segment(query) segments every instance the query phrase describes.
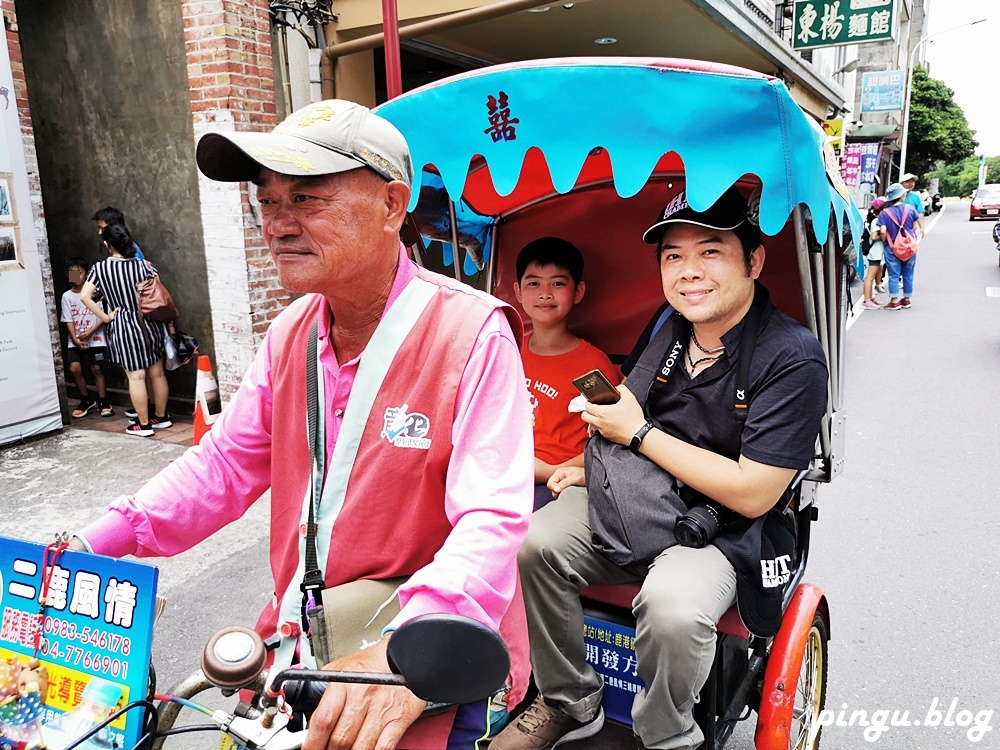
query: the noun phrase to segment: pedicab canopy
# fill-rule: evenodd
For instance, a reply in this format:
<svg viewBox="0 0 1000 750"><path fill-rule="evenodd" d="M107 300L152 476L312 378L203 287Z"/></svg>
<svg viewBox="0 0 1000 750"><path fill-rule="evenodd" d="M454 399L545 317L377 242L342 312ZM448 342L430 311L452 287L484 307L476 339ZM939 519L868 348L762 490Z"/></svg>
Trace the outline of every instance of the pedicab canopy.
<svg viewBox="0 0 1000 750"><path fill-rule="evenodd" d="M643 58L589 58L540 60L486 68L417 89L380 106L376 111L401 129L409 144L416 173L411 209L416 206L423 188L442 186L462 209L461 196L479 214L495 216L553 194L564 194L587 181L610 177L618 195L625 199L638 194L654 172L683 174L691 208L704 211L732 184L760 184L760 231L773 236L782 230L796 206L804 205L818 243L826 240L831 227L840 237L849 226L852 238L861 237L862 218L847 193L822 129L802 112L779 79L741 68L686 60Z"/></svg>

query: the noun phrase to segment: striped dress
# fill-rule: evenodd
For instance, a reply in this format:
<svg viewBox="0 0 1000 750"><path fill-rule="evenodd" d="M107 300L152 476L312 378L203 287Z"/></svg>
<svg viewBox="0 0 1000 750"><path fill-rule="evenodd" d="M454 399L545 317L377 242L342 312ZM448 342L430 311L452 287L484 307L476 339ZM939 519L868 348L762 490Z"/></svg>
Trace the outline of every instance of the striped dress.
<svg viewBox="0 0 1000 750"><path fill-rule="evenodd" d="M111 360L127 371L143 370L158 362L164 355L164 337L167 331L166 324L148 319L139 319L136 284L157 273L154 267L146 261L135 258L121 258L111 257L94 265L89 271L87 280L102 291L107 311L119 310L113 321L106 327Z"/></svg>

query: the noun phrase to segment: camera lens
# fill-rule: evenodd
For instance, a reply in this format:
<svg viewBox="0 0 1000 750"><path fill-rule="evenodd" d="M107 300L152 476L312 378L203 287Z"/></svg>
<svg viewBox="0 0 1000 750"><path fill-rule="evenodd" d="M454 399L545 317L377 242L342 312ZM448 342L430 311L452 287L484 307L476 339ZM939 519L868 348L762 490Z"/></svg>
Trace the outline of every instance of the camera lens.
<svg viewBox="0 0 1000 750"><path fill-rule="evenodd" d="M714 509L706 505L700 505L692 508L683 516L677 520L674 530L675 538L682 546L694 548L701 548L707 545L715 536L719 529L719 519Z"/></svg>

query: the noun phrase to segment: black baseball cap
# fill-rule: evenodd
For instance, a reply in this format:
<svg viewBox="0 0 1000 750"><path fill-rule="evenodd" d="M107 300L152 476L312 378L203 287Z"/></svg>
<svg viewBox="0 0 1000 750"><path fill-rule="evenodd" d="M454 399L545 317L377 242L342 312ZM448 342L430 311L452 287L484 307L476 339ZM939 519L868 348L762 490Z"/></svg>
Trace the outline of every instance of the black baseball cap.
<svg viewBox="0 0 1000 750"><path fill-rule="evenodd" d="M649 244L658 244L669 225L675 223L687 223L723 231L734 231L745 225L752 225L756 228L756 211L751 211L747 200L743 198L737 187L730 187L710 208L700 212L694 210L689 205L686 191L682 191L672 198L658 215L656 221L643 235L643 241Z"/></svg>
<svg viewBox="0 0 1000 750"><path fill-rule="evenodd" d="M737 524L717 537L714 543L734 567L736 574L738 611L743 623L752 634L762 637L772 637L779 631L783 613L783 597L793 574L795 565L795 534L792 520L784 513L774 510L745 524Z"/></svg>

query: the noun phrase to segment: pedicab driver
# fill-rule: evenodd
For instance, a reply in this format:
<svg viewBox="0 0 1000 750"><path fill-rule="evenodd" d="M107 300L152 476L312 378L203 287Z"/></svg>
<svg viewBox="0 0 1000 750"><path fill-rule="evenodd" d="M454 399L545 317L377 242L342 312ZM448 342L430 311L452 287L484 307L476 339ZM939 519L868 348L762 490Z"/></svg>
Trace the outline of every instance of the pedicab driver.
<svg viewBox="0 0 1000 750"><path fill-rule="evenodd" d="M714 659L717 621L739 596L741 616L752 633L774 635L781 617L781 588L788 578L791 531L784 516L775 509L797 471L809 466L826 401L827 370L822 350L814 335L775 308L758 279L766 254L746 200L733 187L705 212L694 212L683 192L670 201L643 239L655 245L664 294L674 313L653 318L623 369L627 376L618 403L608 406L588 404L583 419L598 432L587 444L585 470L565 468L548 483L559 498L535 513L519 562L529 628L533 674L541 695L492 742L490 750L542 750L596 733L603 723L602 680L586 658L580 588L600 583L643 582L632 608L637 620L637 673L646 686L633 700L633 728L645 748L698 748L704 738L691 712ZM674 522L688 509L713 501L724 524L712 544L698 548L677 545L673 537ZM744 425L737 416L739 365L750 356Z"/></svg>
<svg viewBox="0 0 1000 750"><path fill-rule="evenodd" d="M454 612L499 630L512 654L510 701L522 699L529 673L524 613L517 587L516 555L526 533L533 495L533 446L519 350L520 317L502 302L411 263L398 239L411 193L413 173L407 144L393 125L353 102L330 100L303 107L270 133L208 134L198 143L198 168L211 179L256 184L264 235L285 290L305 294L273 321L237 393L207 436L136 493L113 501L107 514L77 534L77 546L108 555L167 556L186 550L243 514L268 488L271 493L270 557L276 595L256 625L262 636L300 629L311 463L307 429L307 369L318 368L320 435L327 468L317 512L315 542L326 589L360 579L409 578L399 591L400 611L377 644L336 661L334 669L387 673L386 646L395 627L421 614ZM487 733L489 709L494 725L504 706L486 701L414 723L426 705L407 690L389 687L331 685L311 723L305 749L470 748ZM285 637L275 661L311 661L308 641ZM310 359L309 337L315 336L316 351Z"/></svg>

